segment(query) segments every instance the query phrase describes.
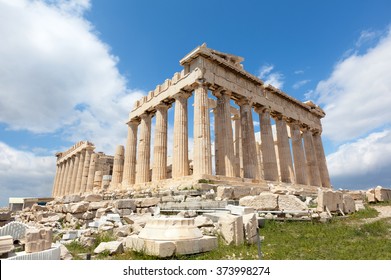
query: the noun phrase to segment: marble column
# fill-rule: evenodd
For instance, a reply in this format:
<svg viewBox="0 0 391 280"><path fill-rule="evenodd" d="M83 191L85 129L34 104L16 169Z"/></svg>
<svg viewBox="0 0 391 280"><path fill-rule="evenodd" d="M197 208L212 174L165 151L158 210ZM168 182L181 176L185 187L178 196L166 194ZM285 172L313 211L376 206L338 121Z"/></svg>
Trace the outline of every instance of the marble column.
<svg viewBox="0 0 391 280"><path fill-rule="evenodd" d="M65 195L69 195L71 190L72 182L72 177L74 166L75 156L73 155L68 159L69 163L69 170L67 176L66 182L66 186Z"/></svg>
<svg viewBox="0 0 391 280"><path fill-rule="evenodd" d="M317 130L313 135L313 141L316 153L316 157L317 159L322 187L329 188L331 188L331 184L325 155L321 137L321 133Z"/></svg>
<svg viewBox="0 0 391 280"><path fill-rule="evenodd" d="M151 119L152 115L149 113L144 113L139 117L141 118L140 127L140 137L138 147L138 151L136 169L136 183L144 183L150 181L150 151L151 129Z"/></svg>
<svg viewBox="0 0 391 280"><path fill-rule="evenodd" d="M136 173L136 168L137 146L137 132L139 124L139 120L131 120L128 124L128 131L126 147L125 151L124 170L123 175L122 188L127 188L135 183Z"/></svg>
<svg viewBox="0 0 391 280"><path fill-rule="evenodd" d="M241 177L241 168L242 164L241 159L241 138L240 119L239 114L235 114L232 118L234 122L234 126L235 130L234 134L235 136L234 140L234 144L235 168L235 177Z"/></svg>
<svg viewBox="0 0 391 280"><path fill-rule="evenodd" d="M58 163L56 163L56 171L53 185L52 192L52 197L56 197L58 187L58 183L60 175L60 164Z"/></svg>
<svg viewBox="0 0 391 280"><path fill-rule="evenodd" d="M280 171L281 181L288 183L294 183L294 173L292 159L291 151L290 147L286 121L282 115L276 115L275 118L276 127L277 135L277 140L278 152Z"/></svg>
<svg viewBox="0 0 391 280"><path fill-rule="evenodd" d="M303 132L304 147L306 159L307 166L308 184L311 186L321 186L319 170L314 146L312 136L312 132L308 129L310 128L305 128Z"/></svg>
<svg viewBox="0 0 391 280"><path fill-rule="evenodd" d="M80 153L76 153L74 157L75 157L74 162L73 170L71 180L70 190L70 194L76 193L75 192L75 187L77 176L78 169L79 165L80 157Z"/></svg>
<svg viewBox="0 0 391 280"><path fill-rule="evenodd" d="M80 192L83 193L87 191L87 185L89 173L90 163L91 159L91 155L93 152L93 150L88 148L85 151L85 159L84 159L82 175L81 181Z"/></svg>
<svg viewBox="0 0 391 280"><path fill-rule="evenodd" d="M216 175L225 175L225 164L224 159L223 150L221 146L222 144L221 139L222 141L222 133L221 118L222 120L221 114L221 110L222 109L217 107L213 109L214 117L214 130L215 134L214 137L215 159L215 171Z"/></svg>
<svg viewBox="0 0 391 280"><path fill-rule="evenodd" d="M98 159L98 154L94 153L91 154L90 162L88 170L88 175L86 187L86 192L92 192L92 191L94 187L94 180L96 167Z"/></svg>
<svg viewBox="0 0 391 280"><path fill-rule="evenodd" d="M228 177L235 177L235 169L234 171L235 159L234 152L233 135L231 117L231 110L230 101L231 93L227 91L221 91L215 94L217 98L217 106L219 119L219 123L220 129L219 129L218 148L221 155L222 165L223 170L221 170L223 174Z"/></svg>
<svg viewBox="0 0 391 280"><path fill-rule="evenodd" d="M65 192L66 174L68 169L68 161L63 160L61 164L62 164L62 173L60 183L60 189L58 193L58 196L62 196L66 193Z"/></svg>
<svg viewBox="0 0 391 280"><path fill-rule="evenodd" d="M191 95L190 93L181 91L174 96L175 100L174 117L174 138L172 164L172 178L178 178L189 175L188 143L188 99Z"/></svg>
<svg viewBox="0 0 391 280"><path fill-rule="evenodd" d="M262 159L264 174L264 179L271 181L278 181L279 178L278 173L276 154L275 149L272 129L270 119L270 110L266 108L260 108L255 111L259 114L261 138L261 145Z"/></svg>
<svg viewBox="0 0 391 280"><path fill-rule="evenodd" d="M194 145L193 170L194 176L199 177L203 175L212 175L211 148L210 125L209 107L208 92L208 87L203 81L199 81L198 85L194 92L194 131L193 129Z"/></svg>
<svg viewBox="0 0 391 280"><path fill-rule="evenodd" d="M294 162L294 166L296 179L296 183L298 184L302 184L307 185L308 182L306 165L304 153L303 148L302 137L299 124L296 122L291 122L290 125L292 145L292 149Z"/></svg>
<svg viewBox="0 0 391 280"><path fill-rule="evenodd" d="M242 145L242 149L243 157L242 155L243 165L243 174L244 178L254 178L252 179L260 178L258 167L258 163L255 137L251 106L250 101L246 99L242 99L236 103L240 106L240 112Z"/></svg>
<svg viewBox="0 0 391 280"><path fill-rule="evenodd" d="M80 193L81 191L81 184L83 173L84 163L85 159L86 149L84 149L80 152L79 157L80 157L79 160L78 168L76 181L75 184L75 188L74 193Z"/></svg>
<svg viewBox="0 0 391 280"><path fill-rule="evenodd" d="M162 180L167 178L167 132L168 126L167 111L169 106L163 103L156 106L156 114L155 118L156 120L155 126L154 147L154 151L152 173L152 181L157 181Z"/></svg>
<svg viewBox="0 0 391 280"><path fill-rule="evenodd" d="M119 144L116 148L114 157L113 170L110 186L111 189L115 189L119 188L119 185L122 181L123 172L124 164L124 146L120 145Z"/></svg>

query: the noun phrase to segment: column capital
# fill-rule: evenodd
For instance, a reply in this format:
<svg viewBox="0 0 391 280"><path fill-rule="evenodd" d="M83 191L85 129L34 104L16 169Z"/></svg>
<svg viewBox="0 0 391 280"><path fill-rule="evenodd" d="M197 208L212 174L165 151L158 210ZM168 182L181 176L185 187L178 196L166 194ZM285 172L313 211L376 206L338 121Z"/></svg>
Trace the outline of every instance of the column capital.
<svg viewBox="0 0 391 280"><path fill-rule="evenodd" d="M138 126L140 122L140 120L136 118L134 118L132 119L126 123L129 125L127 126L136 125Z"/></svg>
<svg viewBox="0 0 391 280"><path fill-rule="evenodd" d="M176 100L179 98L183 98L187 99L188 98L192 95L191 92L183 91L185 90L181 90L172 97Z"/></svg>
<svg viewBox="0 0 391 280"><path fill-rule="evenodd" d="M162 102L157 105L155 107L156 110L166 110L171 107L171 104L168 104L164 102Z"/></svg>
<svg viewBox="0 0 391 280"><path fill-rule="evenodd" d="M271 109L269 107L263 106L262 105L260 106L254 107L254 111L259 114L266 113L271 113Z"/></svg>
<svg viewBox="0 0 391 280"><path fill-rule="evenodd" d="M208 84L206 83L206 79L200 78L202 79L197 79L195 82L195 84L199 87L201 87L208 88Z"/></svg>
<svg viewBox="0 0 391 280"><path fill-rule="evenodd" d="M251 107L253 103L252 98L248 98L245 97L241 98L237 100L235 100L235 103L239 106L246 105L250 105Z"/></svg>

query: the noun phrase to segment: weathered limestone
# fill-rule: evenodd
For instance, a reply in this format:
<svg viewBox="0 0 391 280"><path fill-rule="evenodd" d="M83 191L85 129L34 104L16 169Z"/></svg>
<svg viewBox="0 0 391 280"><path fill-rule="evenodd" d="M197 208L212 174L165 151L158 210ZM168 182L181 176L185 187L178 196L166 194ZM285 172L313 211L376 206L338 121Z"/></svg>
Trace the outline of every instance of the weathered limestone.
<svg viewBox="0 0 391 280"><path fill-rule="evenodd" d="M116 148L114 159L113 172L112 179L110 185L111 188L114 189L119 188L119 185L122 181L122 177L124 165L124 146L120 145L119 144Z"/></svg>
<svg viewBox="0 0 391 280"><path fill-rule="evenodd" d="M79 193L82 191L81 187L83 171L85 158L86 150L82 150L79 155L79 160L77 172L77 177L75 183L74 189L74 193Z"/></svg>
<svg viewBox="0 0 391 280"><path fill-rule="evenodd" d="M327 188L331 188L331 184L325 156L322 142L320 133L318 130L313 136L313 141L316 153L317 161L319 166L320 180L321 178L322 187Z"/></svg>
<svg viewBox="0 0 391 280"><path fill-rule="evenodd" d="M139 122L134 120L128 122L128 131L126 147L125 151L124 168L122 186L122 188L127 188L131 186L131 185L135 183L136 169L137 146L137 133Z"/></svg>
<svg viewBox="0 0 391 280"><path fill-rule="evenodd" d="M136 183L142 183L150 181L150 151L151 129L151 113L146 113L140 116L141 120L140 127L140 134L139 145L136 168Z"/></svg>
<svg viewBox="0 0 391 280"><path fill-rule="evenodd" d="M188 143L188 109L187 100L191 94L182 91L174 96L176 102L175 102L174 135L173 160L172 163L172 178L178 178L189 175Z"/></svg>
<svg viewBox="0 0 391 280"><path fill-rule="evenodd" d="M193 174L197 177L204 175L212 175L211 148L210 129L209 108L208 93L208 89L205 83L201 80L198 85L194 92L194 131L193 129L194 137L194 147L193 170Z"/></svg>
<svg viewBox="0 0 391 280"><path fill-rule="evenodd" d="M312 132L307 128L305 128L303 134L304 144L307 167L308 181L309 185L314 186L321 186L319 169L316 156L315 148L313 142Z"/></svg>
<svg viewBox="0 0 391 280"><path fill-rule="evenodd" d="M93 190L95 178L95 173L98 156L94 152L91 156L90 161L90 163L88 171L88 177L87 181L86 190L87 192L91 192Z"/></svg>
<svg viewBox="0 0 391 280"><path fill-rule="evenodd" d="M91 154L94 152L90 149L86 149L85 158L83 168L81 184L81 192L83 192L87 191L88 180L90 163L91 163Z"/></svg>
<svg viewBox="0 0 391 280"><path fill-rule="evenodd" d="M303 149L302 138L300 128L298 123L293 121L290 125L292 144L292 148L294 161L294 165L296 178L296 183L298 184L302 184L306 185L308 181L307 176L307 172L304 153Z"/></svg>
<svg viewBox="0 0 391 280"><path fill-rule="evenodd" d="M318 203L317 210L320 211L324 211L324 213L327 209L331 212L337 212L335 211L343 210L343 193L338 191L325 190L319 189L318 194Z"/></svg>
<svg viewBox="0 0 391 280"><path fill-rule="evenodd" d="M4 235L6 236L0 236L0 255L11 252L14 249L13 240L12 236L8 235Z"/></svg>
<svg viewBox="0 0 391 280"><path fill-rule="evenodd" d="M155 136L154 139L154 159L152 173L152 181L157 181L162 180L167 178L167 114L168 106L165 104L160 104L155 108L157 109L156 114Z"/></svg>
<svg viewBox="0 0 391 280"><path fill-rule="evenodd" d="M243 220L243 216L236 216L228 214L224 216L223 216L219 219L219 223L221 234L223 238L228 245L239 245L243 244L244 240Z"/></svg>
<svg viewBox="0 0 391 280"><path fill-rule="evenodd" d="M33 228L29 228L26 230L25 241L25 249L26 253L40 252L41 251L46 250L51 248L52 242L52 230L49 228L43 228L39 229Z"/></svg>
<svg viewBox="0 0 391 280"><path fill-rule="evenodd" d="M277 210L278 208L278 196L279 195L270 193L264 192L257 196L248 196L244 197L239 200L239 205L244 206L251 207L258 210Z"/></svg>
<svg viewBox="0 0 391 280"><path fill-rule="evenodd" d="M386 189L380 186L377 186L374 191L374 194L376 201L382 202L385 201L390 201L391 199L391 189Z"/></svg>

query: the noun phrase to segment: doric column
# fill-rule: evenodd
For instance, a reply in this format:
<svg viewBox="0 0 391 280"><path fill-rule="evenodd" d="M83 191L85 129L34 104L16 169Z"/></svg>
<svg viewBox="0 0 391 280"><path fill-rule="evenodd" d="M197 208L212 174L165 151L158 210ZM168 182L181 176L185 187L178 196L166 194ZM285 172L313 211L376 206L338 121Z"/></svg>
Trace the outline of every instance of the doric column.
<svg viewBox="0 0 391 280"><path fill-rule="evenodd" d="M257 156L256 143L254 129L251 106L250 101L246 99L239 100L237 103L240 107L241 132L242 146L243 173L244 178L260 178L258 167L258 161Z"/></svg>
<svg viewBox="0 0 391 280"><path fill-rule="evenodd" d="M152 174L152 181L157 181L162 180L167 178L167 130L168 126L167 111L169 106L163 103L156 106L156 116L154 144L154 150Z"/></svg>
<svg viewBox="0 0 391 280"><path fill-rule="evenodd" d="M320 176L322 187L329 188L331 188L331 184L325 155L320 132L315 132L313 135L313 141L316 153Z"/></svg>
<svg viewBox="0 0 391 280"><path fill-rule="evenodd" d="M217 98L217 104L216 108L218 113L218 124L219 128L218 149L221 156L220 157L223 163L222 166L223 167L222 174L228 177L235 177L235 172L234 168L235 162L234 152L233 135L231 119L230 105L230 101L231 93L227 91L218 91L220 92L214 93Z"/></svg>
<svg viewBox="0 0 391 280"><path fill-rule="evenodd" d="M86 192L90 192L93 190L94 184L94 180L96 167L98 159L98 154L94 153L91 154L90 162L88 170L88 175L86 187Z"/></svg>
<svg viewBox="0 0 391 280"><path fill-rule="evenodd" d="M308 180L307 179L307 173L304 152L303 150L302 137L299 124L296 122L291 122L290 125L292 145L293 156L294 162L294 166L296 178L296 183L298 184L302 184L307 185Z"/></svg>
<svg viewBox="0 0 391 280"><path fill-rule="evenodd" d="M232 118L234 122L235 133L234 144L235 168L235 177L241 177L241 169L242 165L241 158L241 136L240 119L239 114L235 114Z"/></svg>
<svg viewBox="0 0 391 280"><path fill-rule="evenodd" d="M60 165L60 164L56 162L56 171L53 185L52 192L52 197L56 197L57 192L58 188L58 183L60 175L61 170Z"/></svg>
<svg viewBox="0 0 391 280"><path fill-rule="evenodd" d="M60 188L58 194L58 196L62 196L66 193L65 192L66 174L68 169L68 161L64 160L63 160L61 164L62 164L62 172L60 182Z"/></svg>
<svg viewBox="0 0 391 280"><path fill-rule="evenodd" d="M140 127L140 136L138 148L138 152L136 170L136 183L142 183L150 181L150 150L151 128L151 119L152 115L146 112L140 116L141 120Z"/></svg>
<svg viewBox="0 0 391 280"><path fill-rule="evenodd" d="M131 120L128 124L128 129L127 142L125 151L124 170L123 175L122 188L127 188L135 183L136 173L136 168L137 146L137 133L139 122L138 120Z"/></svg>
<svg viewBox="0 0 391 280"><path fill-rule="evenodd" d="M282 115L276 115L274 119L275 119L277 135L277 141L279 161L281 181L288 183L294 183L294 172L293 168L291 151L290 147L286 121Z"/></svg>
<svg viewBox="0 0 391 280"><path fill-rule="evenodd" d="M76 179L74 193L80 193L81 191L81 184L83 173L84 163L85 159L86 149L84 149L80 152L79 157L79 161L77 173L77 177Z"/></svg>
<svg viewBox="0 0 391 280"><path fill-rule="evenodd" d="M221 115L221 109L216 106L213 110L214 116L214 134L215 132L214 138L215 160L215 171L216 175L224 175L225 173L225 165L223 151L222 146L221 148L222 142L221 143L222 136Z"/></svg>
<svg viewBox="0 0 391 280"><path fill-rule="evenodd" d="M73 154L68 160L69 162L69 170L67 176L66 182L66 186L65 195L69 195L71 190L72 182L72 178L74 166L74 163L75 159Z"/></svg>
<svg viewBox="0 0 391 280"><path fill-rule="evenodd" d="M194 92L194 128L193 132L194 142L193 173L195 176L208 175L212 175L211 150L210 123L209 109L208 90L207 85L203 81L199 81L198 85Z"/></svg>
<svg viewBox="0 0 391 280"><path fill-rule="evenodd" d="M115 152L114 159L113 168L112 179L110 184L110 188L115 189L119 187L119 185L122 181L124 162L124 146L120 145L118 145Z"/></svg>
<svg viewBox="0 0 391 280"><path fill-rule="evenodd" d="M308 184L312 186L321 186L319 170L314 146L312 136L312 132L308 129L310 128L305 128L303 134L304 146L307 166Z"/></svg>
<svg viewBox="0 0 391 280"><path fill-rule="evenodd" d="M175 100L174 123L174 144L173 149L172 172L172 177L175 178L181 177L189 175L188 145L188 104L187 100L191 95L190 93L182 91L174 96Z"/></svg>
<svg viewBox="0 0 391 280"><path fill-rule="evenodd" d="M95 187L100 189L101 188L102 188L103 175L103 171L97 170L99 171L95 171L93 183L93 188L95 188Z"/></svg>
<svg viewBox="0 0 391 280"><path fill-rule="evenodd" d="M273 134L270 121L270 110L266 108L260 108L255 110L259 115L260 124L261 140L261 145L262 159L264 174L264 179L271 181L278 181L278 172L276 154L274 144Z"/></svg>
<svg viewBox="0 0 391 280"><path fill-rule="evenodd" d="M80 192L83 193L87 191L87 185L89 173L90 163L91 159L91 155L93 152L93 150L89 148L86 148L85 151L85 157L83 167L81 182Z"/></svg>
<svg viewBox="0 0 391 280"><path fill-rule="evenodd" d="M80 157L80 153L76 153L74 157L75 157L74 162L73 170L71 180L70 190L70 194L76 193L75 192L75 188L77 176L77 174L79 166Z"/></svg>

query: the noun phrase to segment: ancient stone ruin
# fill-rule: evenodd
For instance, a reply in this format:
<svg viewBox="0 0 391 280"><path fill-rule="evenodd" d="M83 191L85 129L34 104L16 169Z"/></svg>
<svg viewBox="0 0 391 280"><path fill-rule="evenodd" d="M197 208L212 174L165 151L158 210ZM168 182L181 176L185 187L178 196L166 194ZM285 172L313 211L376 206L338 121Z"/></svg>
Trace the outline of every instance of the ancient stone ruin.
<svg viewBox="0 0 391 280"><path fill-rule="evenodd" d="M267 187L269 182L301 188L305 187L315 194L317 187L327 188L331 187L321 136L322 131L321 120L325 115L322 109L311 102L301 102L245 71L241 64L243 58L209 49L205 44L188 53L180 62L184 69L137 101L129 115L126 147L118 146L114 158L93 152L94 146L89 142L80 142L67 151L57 154L57 169L53 189L53 197L59 197L70 194L91 192L95 187L99 189L123 190L128 189L138 191L143 190L171 188L175 182L192 181L224 182L228 185L247 185ZM174 106L173 143L168 143L168 109ZM260 141L256 142L256 136L254 132L253 111L259 115L260 129ZM195 115L189 116L188 101L192 97ZM168 145L173 145L173 153L169 164ZM189 136L193 138L193 153L189 151ZM151 136L151 126L154 118L156 131ZM211 136L211 119L214 120L214 137ZM193 135L189 135L189 124L193 127ZM154 146L151 148L151 137L154 137ZM273 135L273 125L277 132Z"/></svg>

